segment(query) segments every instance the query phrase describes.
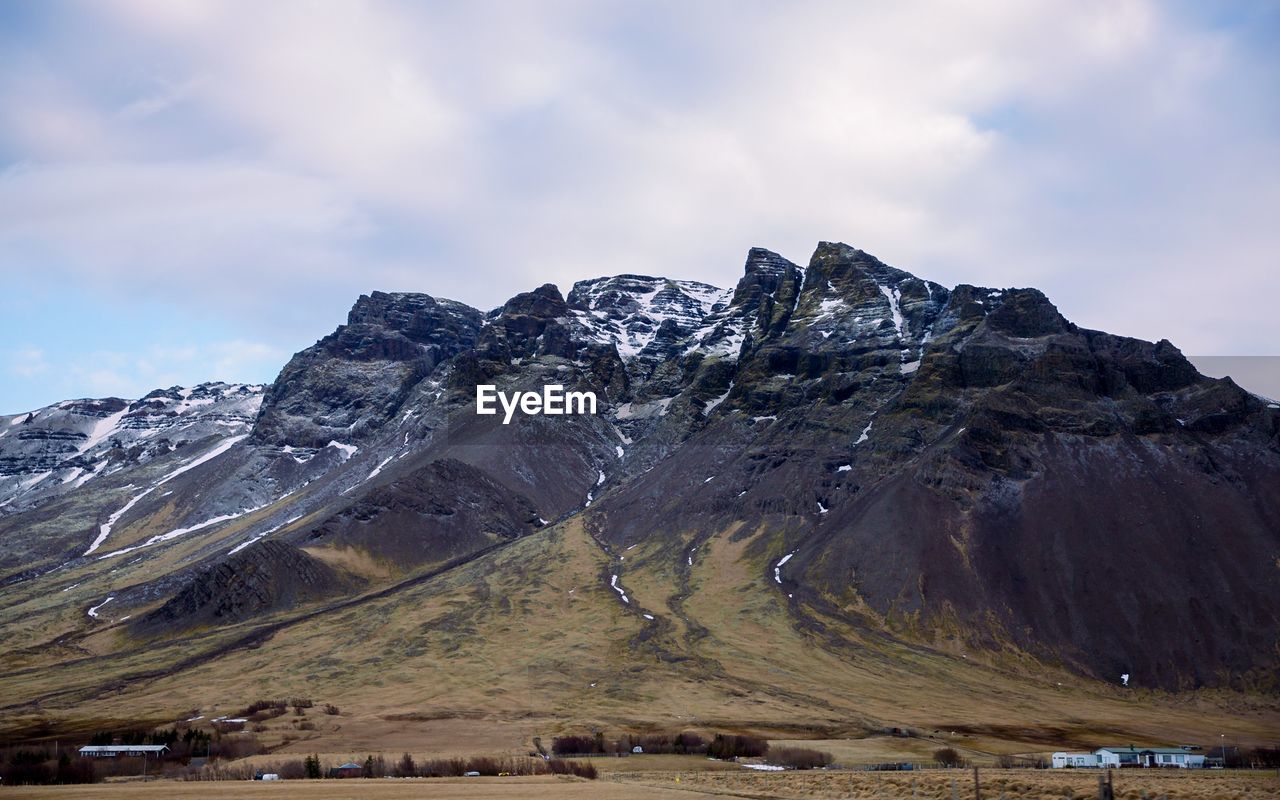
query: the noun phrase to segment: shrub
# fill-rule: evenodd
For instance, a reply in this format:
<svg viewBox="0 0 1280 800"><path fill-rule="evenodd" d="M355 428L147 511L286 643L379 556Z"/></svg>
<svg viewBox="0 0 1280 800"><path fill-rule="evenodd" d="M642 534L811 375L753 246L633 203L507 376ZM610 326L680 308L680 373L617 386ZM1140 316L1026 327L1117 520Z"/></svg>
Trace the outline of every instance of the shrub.
<svg viewBox="0 0 1280 800"><path fill-rule="evenodd" d="M552 751L556 756L573 755L587 755L604 753L602 738L597 736L570 735L553 738Z"/></svg>
<svg viewBox="0 0 1280 800"><path fill-rule="evenodd" d="M325 714L335 716L339 715L340 711L338 707L330 703L324 706L323 710Z"/></svg>
<svg viewBox="0 0 1280 800"><path fill-rule="evenodd" d="M90 784L98 782L95 766L92 760L87 758L71 758L64 753L59 759L55 774L54 782L60 784Z"/></svg>
<svg viewBox="0 0 1280 800"><path fill-rule="evenodd" d="M5 785L38 785L52 783L53 773L47 764L50 755L45 751L25 750L19 750L10 754L9 762L5 767L3 775Z"/></svg>
<svg viewBox="0 0 1280 800"><path fill-rule="evenodd" d="M237 716L245 717L252 723L260 723L283 715L287 712L288 704L285 700L260 699L253 702ZM222 725L227 723L216 723Z"/></svg>
<svg viewBox="0 0 1280 800"><path fill-rule="evenodd" d="M307 770L307 766L305 761L296 759L281 763L273 769L283 780L294 780L303 779L309 777Z"/></svg>
<svg viewBox="0 0 1280 800"><path fill-rule="evenodd" d="M501 760L495 758L485 757L475 757L469 760L467 771L472 771L477 772L484 776L496 776L500 773L509 771Z"/></svg>
<svg viewBox="0 0 1280 800"><path fill-rule="evenodd" d="M213 743L210 749L210 757L219 758L234 760L258 754L263 750L261 743L255 735L251 734L229 736L219 736Z"/></svg>
<svg viewBox="0 0 1280 800"><path fill-rule="evenodd" d="M688 731L679 733L673 741L673 752L680 754L699 754L707 752L707 743L705 739L697 733Z"/></svg>
<svg viewBox="0 0 1280 800"><path fill-rule="evenodd" d="M462 758L448 758L446 759L434 759L422 762L419 766L419 774L424 777L459 777L467 770L466 763Z"/></svg>
<svg viewBox="0 0 1280 800"><path fill-rule="evenodd" d="M366 777L381 778L385 777L389 774L385 758L381 754L368 758L365 763L365 771Z"/></svg>
<svg viewBox="0 0 1280 800"><path fill-rule="evenodd" d="M1025 768L1034 768L1038 769L1047 768L1048 762L1043 757L1037 756L1017 756L1004 754L997 757L996 762L996 767L1004 769Z"/></svg>
<svg viewBox="0 0 1280 800"><path fill-rule="evenodd" d="M406 752L396 764L394 773L396 777L415 777L417 774L417 766L414 760L410 754Z"/></svg>
<svg viewBox="0 0 1280 800"><path fill-rule="evenodd" d="M945 747L934 750L933 757L934 761L943 767L959 767L964 766L965 761L956 750L950 747Z"/></svg>
<svg viewBox="0 0 1280 800"><path fill-rule="evenodd" d="M812 749L800 748L771 748L769 752L768 763L800 770L823 768L829 766L833 760L833 756L829 753Z"/></svg>
<svg viewBox="0 0 1280 800"><path fill-rule="evenodd" d="M552 773L594 778L596 773L593 765L556 759L545 760L541 758L503 758L480 756L481 757L436 759L419 762L416 774L425 777L457 777L473 771L485 776L508 775L536 775Z"/></svg>
<svg viewBox="0 0 1280 800"><path fill-rule="evenodd" d="M0 753L0 785L33 785L97 783L100 779L93 761L63 751L55 758L49 750L20 748L7 749Z"/></svg>
<svg viewBox="0 0 1280 800"><path fill-rule="evenodd" d="M588 762L581 762L558 759L551 759L545 762L546 768L550 773L560 775L572 775L593 780L599 776L595 765Z"/></svg>
<svg viewBox="0 0 1280 800"><path fill-rule="evenodd" d="M722 734L717 734L706 750L709 757L720 759L732 759L740 757L758 757L763 756L769 751L769 746L766 740L756 737L742 735Z"/></svg>

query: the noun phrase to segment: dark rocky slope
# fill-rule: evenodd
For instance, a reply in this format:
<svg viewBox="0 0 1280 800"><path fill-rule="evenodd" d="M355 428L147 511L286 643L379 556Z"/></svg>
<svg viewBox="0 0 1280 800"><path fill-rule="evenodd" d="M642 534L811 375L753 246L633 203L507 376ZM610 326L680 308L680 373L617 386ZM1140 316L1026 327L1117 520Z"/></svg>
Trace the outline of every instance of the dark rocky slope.
<svg viewBox="0 0 1280 800"><path fill-rule="evenodd" d="M219 563L201 568L187 579L181 589L157 609L130 623L130 631L136 635L152 638L187 632L201 627L227 625L290 609L357 590L361 584L301 550L282 542L268 540L234 554Z"/></svg>
<svg viewBox="0 0 1280 800"><path fill-rule="evenodd" d="M1280 623L1280 493L1280 429L1274 409L1228 381L1203 378L1169 342L1151 344L1076 328L1036 290L996 291L963 286L949 293L841 245L822 245L801 278L799 269L775 269L750 327L729 391L706 427L658 466L593 509L595 530L620 547L680 530L722 531L735 521L786 533L767 553L766 575L789 552L781 588L796 598L886 617L904 634L957 636L973 647L1010 643L1113 681L1126 672L1145 684L1176 688L1209 683L1274 664ZM750 263L736 298L752 297Z"/></svg>

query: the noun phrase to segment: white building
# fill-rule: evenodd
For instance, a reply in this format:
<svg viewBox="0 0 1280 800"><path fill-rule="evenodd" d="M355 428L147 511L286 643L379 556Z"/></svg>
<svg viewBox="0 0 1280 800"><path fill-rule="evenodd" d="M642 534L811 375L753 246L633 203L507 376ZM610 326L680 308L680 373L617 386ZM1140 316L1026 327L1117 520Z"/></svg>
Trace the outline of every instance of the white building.
<svg viewBox="0 0 1280 800"><path fill-rule="evenodd" d="M1054 752L1052 756L1052 768L1095 768L1099 766L1098 755L1093 753Z"/></svg>
<svg viewBox="0 0 1280 800"><path fill-rule="evenodd" d="M79 747L80 756L101 758L127 757L156 757L168 754L169 748L164 745L124 745L94 746Z"/></svg>
<svg viewBox="0 0 1280 800"><path fill-rule="evenodd" d="M1095 751L1098 761L1098 766L1105 767L1185 768L1203 768L1205 759L1203 755L1191 753L1186 748L1167 748L1153 747L1141 748L1130 746L1122 747L1103 747Z"/></svg>

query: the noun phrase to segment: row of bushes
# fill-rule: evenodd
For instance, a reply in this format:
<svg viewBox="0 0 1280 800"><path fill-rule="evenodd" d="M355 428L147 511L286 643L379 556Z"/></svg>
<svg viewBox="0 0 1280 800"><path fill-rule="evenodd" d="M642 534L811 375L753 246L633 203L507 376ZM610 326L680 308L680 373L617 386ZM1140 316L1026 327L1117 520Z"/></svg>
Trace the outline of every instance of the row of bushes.
<svg viewBox="0 0 1280 800"><path fill-rule="evenodd" d="M744 735L717 734L707 747L707 753L708 757L726 760L744 757L763 757L769 752L769 743L762 738Z"/></svg>
<svg viewBox="0 0 1280 800"><path fill-rule="evenodd" d="M697 733L686 731L678 733L633 734L614 739L606 739L601 732L590 735L567 735L553 739L552 752L558 756L580 755L584 756L632 753L637 746L646 754L687 754L706 755L713 758L730 759L741 757L759 757L767 754L769 746L766 740L754 736L726 734L717 734L709 741Z"/></svg>
<svg viewBox="0 0 1280 800"><path fill-rule="evenodd" d="M822 751L804 748L770 748L767 761L771 764L797 770L820 769L830 766L833 762L832 754Z"/></svg>
<svg viewBox="0 0 1280 800"><path fill-rule="evenodd" d="M497 758L485 757L438 759L428 760L416 765L409 763L407 753L397 765L397 774L404 777L415 775L422 777L456 777L471 772L477 772L481 775L538 775L547 774L570 775L591 779L598 777L596 767L590 763L555 758L547 759L522 757L512 758ZM416 766L416 772L405 770L406 766Z"/></svg>
<svg viewBox="0 0 1280 800"><path fill-rule="evenodd" d="M418 761L407 753L392 765L383 757L369 755L362 763L362 778L398 777L403 778L427 778L460 777L472 772L484 776L517 775L523 776L553 774L595 779L598 773L594 765L560 759L485 757L430 759ZM333 775L336 766L313 755L301 760L285 761L256 769L244 764L210 765L197 769L189 769L178 777L191 781L248 780L262 773L275 773L285 780L321 779Z"/></svg>
<svg viewBox="0 0 1280 800"><path fill-rule="evenodd" d="M0 767L0 783L7 786L20 785L77 784L97 783L100 779L93 762L89 759L72 756L64 752L54 759L47 750L17 749L9 752Z"/></svg>
<svg viewBox="0 0 1280 800"><path fill-rule="evenodd" d="M708 741L695 732L666 733L638 735L634 734L615 739L606 740L601 732L590 735L568 735L553 739L552 752L558 755L613 755L633 752L634 748L641 747L644 753L655 754L706 754L708 747Z"/></svg>
<svg viewBox="0 0 1280 800"><path fill-rule="evenodd" d="M175 728L154 730L137 729L118 732L109 730L99 731L92 734L89 741L89 745L166 745L171 747L180 739L179 729Z"/></svg>
<svg viewBox="0 0 1280 800"><path fill-rule="evenodd" d="M998 768L1005 769L1024 768L1029 769L1047 769L1050 765L1048 760L1039 756L1016 756L1003 754L996 757L996 765Z"/></svg>
<svg viewBox="0 0 1280 800"><path fill-rule="evenodd" d="M695 754L723 760L766 757L769 763L793 769L811 769L829 767L834 760L830 753L804 748L770 748L767 740L749 735L717 734L709 740L694 732L686 731L678 733L634 734L607 740L600 732L590 735L568 735L553 739L552 751L559 756L579 755L588 756L630 753L638 746L644 754Z"/></svg>

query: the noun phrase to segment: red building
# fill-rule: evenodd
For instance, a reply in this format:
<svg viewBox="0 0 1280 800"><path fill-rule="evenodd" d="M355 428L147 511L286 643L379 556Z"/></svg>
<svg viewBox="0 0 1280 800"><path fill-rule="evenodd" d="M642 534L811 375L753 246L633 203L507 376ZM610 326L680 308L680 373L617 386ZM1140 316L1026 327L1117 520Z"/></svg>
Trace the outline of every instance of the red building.
<svg viewBox="0 0 1280 800"><path fill-rule="evenodd" d="M331 777L342 778L360 778L364 776L364 767L353 762L348 762L330 771Z"/></svg>

